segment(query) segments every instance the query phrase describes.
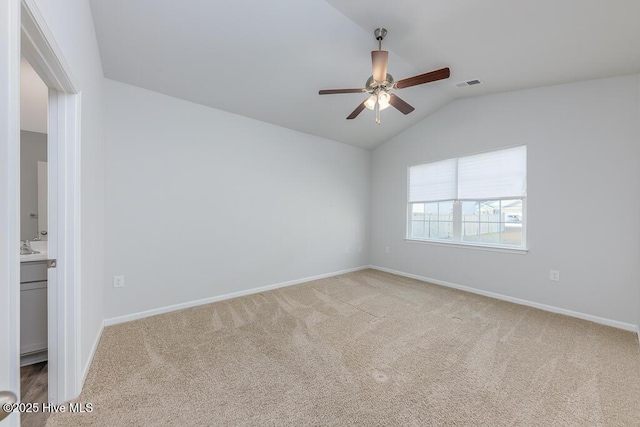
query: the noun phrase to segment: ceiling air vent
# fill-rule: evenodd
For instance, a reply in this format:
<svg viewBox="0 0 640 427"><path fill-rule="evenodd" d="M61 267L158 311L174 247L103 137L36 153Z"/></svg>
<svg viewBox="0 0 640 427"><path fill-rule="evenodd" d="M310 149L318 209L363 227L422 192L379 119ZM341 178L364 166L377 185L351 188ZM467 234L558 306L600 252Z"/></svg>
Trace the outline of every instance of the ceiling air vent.
<svg viewBox="0 0 640 427"><path fill-rule="evenodd" d="M462 88L471 86L480 85L482 82L478 79L475 79L471 80L460 82L453 84L456 88Z"/></svg>

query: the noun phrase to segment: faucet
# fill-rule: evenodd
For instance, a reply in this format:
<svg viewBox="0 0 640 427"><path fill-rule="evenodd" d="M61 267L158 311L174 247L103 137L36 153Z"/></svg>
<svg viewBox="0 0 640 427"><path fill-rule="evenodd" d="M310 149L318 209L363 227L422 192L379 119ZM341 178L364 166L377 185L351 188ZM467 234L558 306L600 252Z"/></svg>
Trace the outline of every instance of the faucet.
<svg viewBox="0 0 640 427"><path fill-rule="evenodd" d="M23 255L37 254L39 252L32 249L29 240L21 240L20 254Z"/></svg>
<svg viewBox="0 0 640 427"><path fill-rule="evenodd" d="M31 249L29 240L21 240L20 254L22 255L31 254L32 252L32 247Z"/></svg>

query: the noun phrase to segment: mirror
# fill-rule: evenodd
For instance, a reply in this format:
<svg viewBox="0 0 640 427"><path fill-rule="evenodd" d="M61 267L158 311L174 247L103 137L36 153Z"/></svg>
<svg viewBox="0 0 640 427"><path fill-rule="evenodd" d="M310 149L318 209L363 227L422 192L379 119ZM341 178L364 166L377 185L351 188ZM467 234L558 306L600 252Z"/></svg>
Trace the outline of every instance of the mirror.
<svg viewBox="0 0 640 427"><path fill-rule="evenodd" d="M21 221L20 240L33 240L37 237L42 238L41 231L47 232L47 191L47 135L43 133L26 131L22 130L20 134L20 201Z"/></svg>
<svg viewBox="0 0 640 427"><path fill-rule="evenodd" d="M41 240L48 240L48 195L48 163L43 161L37 161L37 172L38 202L38 234Z"/></svg>

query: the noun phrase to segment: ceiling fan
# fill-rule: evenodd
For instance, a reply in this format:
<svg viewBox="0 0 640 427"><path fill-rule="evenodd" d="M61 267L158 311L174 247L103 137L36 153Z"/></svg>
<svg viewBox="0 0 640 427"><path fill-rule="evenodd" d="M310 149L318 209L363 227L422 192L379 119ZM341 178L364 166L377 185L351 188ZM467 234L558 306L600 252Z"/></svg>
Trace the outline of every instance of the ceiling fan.
<svg viewBox="0 0 640 427"><path fill-rule="evenodd" d="M371 95L364 101L348 116L347 120L355 119L365 108L375 111L375 122L380 125L380 111L387 108L391 105L406 115L416 109L394 94L390 93L390 91L419 85L449 78L450 74L450 68L444 68L396 81L387 73L388 57L388 51L381 50L381 42L387 34L387 29L379 28L374 31L374 35L378 43L378 50L371 51L373 75L365 82L365 88L359 89L326 89L318 91L320 95L354 93L362 93L366 92Z"/></svg>

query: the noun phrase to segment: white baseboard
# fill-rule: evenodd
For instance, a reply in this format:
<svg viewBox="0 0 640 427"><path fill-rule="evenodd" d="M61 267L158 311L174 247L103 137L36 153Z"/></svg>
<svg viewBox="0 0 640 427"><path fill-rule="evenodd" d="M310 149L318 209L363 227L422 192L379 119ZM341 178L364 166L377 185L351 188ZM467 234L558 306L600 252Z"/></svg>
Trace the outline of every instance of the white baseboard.
<svg viewBox="0 0 640 427"><path fill-rule="evenodd" d="M359 267L303 278L236 292L187 302L140 312L112 318L105 319L104 326L108 326L140 319L156 315L194 307L220 301L248 295L303 283L358 271L369 268L369 266L361 266Z"/></svg>
<svg viewBox="0 0 640 427"><path fill-rule="evenodd" d="M43 350L39 351L28 354L20 355L20 367L22 367L38 363L43 362L48 360L48 352L46 348Z"/></svg>
<svg viewBox="0 0 640 427"><path fill-rule="evenodd" d="M370 264L369 268L401 276L456 289L493 298L546 311L565 315L590 321L612 327L638 333L640 340L640 331L636 325L569 310L557 307L521 299L491 292L426 277L399 271Z"/></svg>
<svg viewBox="0 0 640 427"><path fill-rule="evenodd" d="M42 351L47 352L47 343L46 338L43 342L31 344L29 345L21 345L20 350L20 352L21 356L30 353L40 352Z"/></svg>
<svg viewBox="0 0 640 427"><path fill-rule="evenodd" d="M89 356L85 365L82 372L81 377L80 387L78 391L78 395L81 393L85 383L87 375L94 357L105 326L104 322L103 322L97 335L92 346Z"/></svg>

